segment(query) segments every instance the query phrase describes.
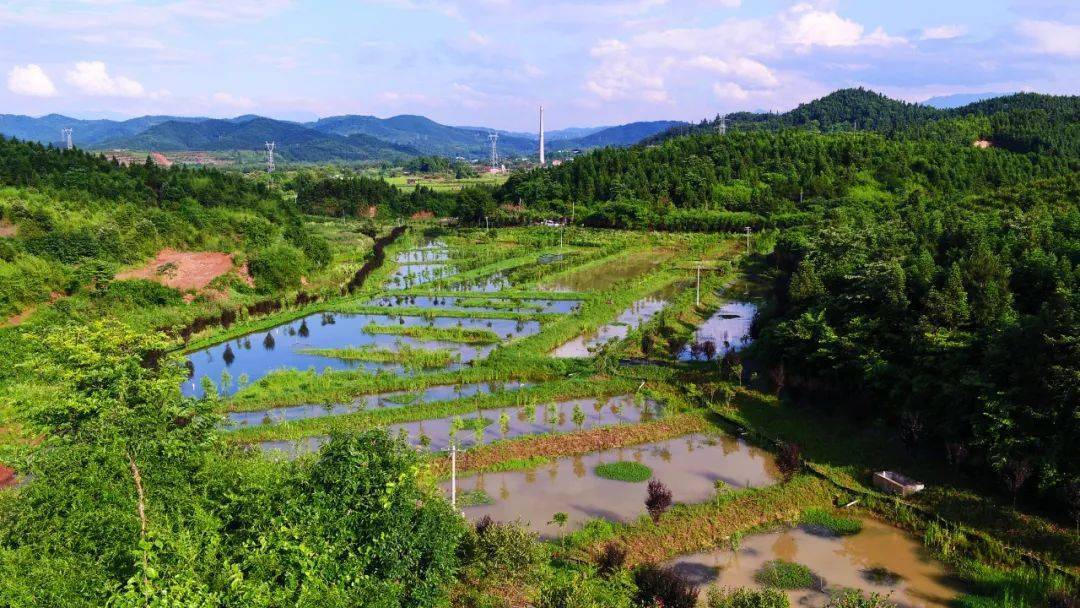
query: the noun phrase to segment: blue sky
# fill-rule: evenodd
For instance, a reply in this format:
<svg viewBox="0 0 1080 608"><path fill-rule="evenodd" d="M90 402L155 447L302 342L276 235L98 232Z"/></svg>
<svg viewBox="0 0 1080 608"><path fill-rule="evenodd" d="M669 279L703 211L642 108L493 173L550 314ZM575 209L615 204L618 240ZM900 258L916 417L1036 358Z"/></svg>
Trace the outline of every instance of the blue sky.
<svg viewBox="0 0 1080 608"><path fill-rule="evenodd" d="M536 106L544 103L549 127L587 126L653 119L696 119L738 109L785 110L837 88L862 85L912 102L949 93L1028 90L1080 94L1080 1L937 0L784 2L768 0L632 0L628 1L420 0L0 0L0 113L43 114L57 112L83 117L128 117L147 113L222 116L255 113L294 120L349 113L388 116L401 113L423 114L445 123L533 130Z"/></svg>

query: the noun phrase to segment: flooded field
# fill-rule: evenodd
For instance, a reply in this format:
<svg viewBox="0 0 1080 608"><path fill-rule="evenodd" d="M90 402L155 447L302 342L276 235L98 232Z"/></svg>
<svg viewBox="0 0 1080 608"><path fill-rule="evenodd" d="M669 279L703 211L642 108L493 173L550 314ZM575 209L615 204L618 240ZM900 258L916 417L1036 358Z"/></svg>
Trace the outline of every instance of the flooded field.
<svg viewBox="0 0 1080 608"><path fill-rule="evenodd" d="M399 265L387 279L387 285L393 288L405 289L428 283L451 276L457 272L445 262L426 262L424 263L409 263Z"/></svg>
<svg viewBox="0 0 1080 608"><path fill-rule="evenodd" d="M636 253L616 259L600 265L571 273L548 283L541 285L540 289L550 291L580 291L603 290L608 288L620 281L640 276L654 269L668 257L670 253L650 250Z"/></svg>
<svg viewBox="0 0 1080 608"><path fill-rule="evenodd" d="M183 395L202 396L202 378L207 377L216 383L222 393L232 393L242 375L252 383L275 369L366 369L370 371L382 370L406 373L400 364L349 360L299 352L306 349L333 349L370 346L396 351L403 345L419 348L451 350L458 359L451 367L486 357L496 345L421 340L405 336L367 333L364 329L371 324L407 327L463 328L492 331L503 340L535 335L541 327L537 322L500 319L433 317L334 313L317 313L262 332L238 338L189 354L191 377L182 386ZM229 373L233 384L227 387L219 385L224 371Z"/></svg>
<svg viewBox="0 0 1080 608"><path fill-rule="evenodd" d="M565 314L573 312L580 308L581 300L527 299L492 298L480 296L465 297L457 296L445 296L441 297L398 295L383 296L369 301L366 305L391 308L398 307L415 307L438 310L463 310L485 312L502 311L524 313L554 313Z"/></svg>
<svg viewBox="0 0 1080 608"><path fill-rule="evenodd" d="M715 347L715 357L721 357L729 351L740 349L749 343L751 326L758 307L754 303L744 302L730 302L724 305L698 328L693 338L683 348L678 357L679 361L705 360L709 357L693 347L695 342L700 345L708 341L712 342Z"/></svg>
<svg viewBox="0 0 1080 608"><path fill-rule="evenodd" d="M462 449L506 439L556 432L563 432L651 420L660 414L660 405L650 400L638 400L629 395L607 398L585 398L524 407L514 407L486 410L463 415L390 425L388 429L391 434L404 433L413 446L435 451L449 449L452 440ZM299 443L292 441L269 441L258 444L265 451L283 451L290 454L311 452L318 449L329 439L325 435L306 438ZM575 411L581 412L575 420ZM455 421L464 425L458 428Z"/></svg>
<svg viewBox="0 0 1080 608"><path fill-rule="evenodd" d="M597 465L621 461L632 461L651 467L654 476L672 491L674 501L685 503L703 502L714 496L717 480L734 487L771 485L778 477L771 455L734 437L723 435L691 435L660 442L609 450L560 459L534 470L481 474L458 480L459 492L484 491L492 503L466 507L463 512L472 521L487 515L498 521L520 520L542 535L552 536L579 528L590 519L601 518L616 521L630 521L645 513L646 483L631 483L598 477L594 471ZM553 514L567 513L567 523L563 528L552 522ZM449 483L444 483L442 488L449 493Z"/></svg>
<svg viewBox="0 0 1080 608"><path fill-rule="evenodd" d="M568 432L623 423L633 423L651 420L660 414L660 405L651 400L636 400L631 394L606 398L585 398L549 404L538 404L532 408L519 407L488 410L460 417L466 428L456 430L452 437L450 432L456 417L451 417L392 425L389 430L393 433L405 432L413 445L422 445L434 451L449 449L452 440L465 449L499 440L557 432ZM507 423L504 429L502 419Z"/></svg>
<svg viewBox="0 0 1080 608"><path fill-rule="evenodd" d="M277 424L293 421L355 413L360 411L401 407L416 404L446 401L471 397L475 395L517 390L532 384L516 381L501 383L478 383L454 385L439 385L413 391L395 391L362 396L351 403L291 406L250 412L231 412L227 414L226 428L233 429L249 426Z"/></svg>
<svg viewBox="0 0 1080 608"><path fill-rule="evenodd" d="M827 589L853 588L889 596L890 601L906 607L946 607L960 592L957 583L950 578L942 565L929 557L922 544L903 531L873 519L863 519L863 531L852 536L830 537L815 535L799 528L764 534L757 534L743 538L737 551L723 550L680 557L668 563L700 586L757 587L753 576L767 561L778 559L807 566L823 579ZM828 600L827 592L804 589L787 592L792 606L824 606Z"/></svg>
<svg viewBox="0 0 1080 608"><path fill-rule="evenodd" d="M629 308L621 313L614 322L600 327L595 332L591 332L578 337L560 346L552 352L552 356L559 358L566 358L587 357L591 356L590 350L610 341L616 341L624 339L628 334L630 330L649 321L667 305L668 301L659 297L648 297L637 301Z"/></svg>

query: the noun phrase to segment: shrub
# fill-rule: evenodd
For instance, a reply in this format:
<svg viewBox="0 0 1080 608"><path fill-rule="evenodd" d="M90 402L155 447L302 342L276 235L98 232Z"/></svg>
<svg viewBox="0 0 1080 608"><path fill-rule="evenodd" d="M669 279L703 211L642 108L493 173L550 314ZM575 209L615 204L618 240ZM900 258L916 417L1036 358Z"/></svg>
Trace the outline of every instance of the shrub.
<svg viewBox="0 0 1080 608"><path fill-rule="evenodd" d="M649 481L645 505L648 512L654 522L658 522L662 514L669 508L672 503L672 492L658 480L653 480Z"/></svg>
<svg viewBox="0 0 1080 608"><path fill-rule="evenodd" d="M767 562L754 576L756 581L765 586L780 589L791 589L816 588L819 579L807 566L778 559Z"/></svg>
<svg viewBox="0 0 1080 608"><path fill-rule="evenodd" d="M127 305L131 307L145 307L179 305L183 303L183 296L178 290L165 286L153 281L140 279L112 281L102 295L109 300Z"/></svg>
<svg viewBox="0 0 1080 608"><path fill-rule="evenodd" d="M518 523L499 523L488 520L481 520L465 546L465 552L470 565L481 577L494 578L502 580L519 579L534 575L544 559L544 548L538 541L536 535Z"/></svg>
<svg viewBox="0 0 1080 608"><path fill-rule="evenodd" d="M628 461L619 461L617 462L601 464L595 468L595 473L600 477L606 479L635 483L647 481L652 475L652 470L647 466L636 462Z"/></svg>
<svg viewBox="0 0 1080 608"><path fill-rule="evenodd" d="M624 566L627 555L627 550L622 546L614 542L609 542L600 550L595 559L597 567L597 572L603 576L607 576L619 570Z"/></svg>
<svg viewBox="0 0 1080 608"><path fill-rule="evenodd" d="M876 593L866 596L861 591L853 589L846 589L830 598L826 608L895 608L896 604L890 602L887 598Z"/></svg>
<svg viewBox="0 0 1080 608"><path fill-rule="evenodd" d="M803 512L799 523L814 532L823 532L838 536L853 535L859 533L862 529L862 522L855 518L839 516L825 509L813 508Z"/></svg>
<svg viewBox="0 0 1080 608"><path fill-rule="evenodd" d="M666 608L695 608L700 590L672 568L664 568L651 564L639 568L634 575L634 581L638 588L637 597L640 604L648 606L658 604Z"/></svg>
<svg viewBox="0 0 1080 608"><path fill-rule="evenodd" d="M760 590L741 588L732 590L714 587L709 589L707 595L707 608L789 608L790 604L785 593L776 589L765 588Z"/></svg>
<svg viewBox="0 0 1080 608"><path fill-rule="evenodd" d="M777 458L777 467L786 480L789 480L802 470L803 464L801 448L796 444L789 442L782 442L779 447L779 452Z"/></svg>
<svg viewBox="0 0 1080 608"><path fill-rule="evenodd" d="M300 286L300 280L307 268L307 261L303 253L294 247L287 245L278 245L257 252L249 262L249 270L255 280L258 287L264 291L271 291L296 288Z"/></svg>
<svg viewBox="0 0 1080 608"><path fill-rule="evenodd" d="M539 596L535 604L536 608L612 608L629 606L635 590L627 577L597 578L583 573L564 570L559 570L544 583L540 590Z"/></svg>

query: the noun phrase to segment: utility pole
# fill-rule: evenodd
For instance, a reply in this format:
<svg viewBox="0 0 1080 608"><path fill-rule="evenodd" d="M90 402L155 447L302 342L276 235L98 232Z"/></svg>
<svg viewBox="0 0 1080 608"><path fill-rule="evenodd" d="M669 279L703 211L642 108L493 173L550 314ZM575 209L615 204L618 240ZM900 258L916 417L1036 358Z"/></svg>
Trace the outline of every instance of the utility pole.
<svg viewBox="0 0 1080 608"><path fill-rule="evenodd" d="M750 252L750 242L751 228L748 226L745 227L746 241L746 251L748 255Z"/></svg>
<svg viewBox="0 0 1080 608"><path fill-rule="evenodd" d="M67 150L73 150L72 128L62 128L62 134L63 140Z"/></svg>
<svg viewBox="0 0 1080 608"><path fill-rule="evenodd" d="M452 509L456 510L456 452L457 454L456 443L451 442L451 466L452 470L451 475L451 501Z"/></svg>
<svg viewBox="0 0 1080 608"><path fill-rule="evenodd" d="M274 161L274 151L276 143L272 141L268 142L265 142L266 154L266 169L268 174L272 174L275 168Z"/></svg>
<svg viewBox="0 0 1080 608"><path fill-rule="evenodd" d="M697 263L697 267L696 294L696 305L700 307L700 290L701 268L701 262L700 259Z"/></svg>

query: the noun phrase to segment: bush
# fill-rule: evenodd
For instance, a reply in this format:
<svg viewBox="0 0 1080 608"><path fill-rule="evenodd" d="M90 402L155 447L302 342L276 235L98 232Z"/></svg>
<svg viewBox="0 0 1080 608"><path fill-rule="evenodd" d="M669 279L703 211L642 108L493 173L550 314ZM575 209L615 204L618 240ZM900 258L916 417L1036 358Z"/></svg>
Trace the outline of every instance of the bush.
<svg viewBox="0 0 1080 608"><path fill-rule="evenodd" d="M862 529L862 522L855 518L839 516L825 509L813 508L803 512L800 521L800 525L807 527L813 532L823 532L834 535L841 536L858 534Z"/></svg>
<svg viewBox="0 0 1080 608"><path fill-rule="evenodd" d="M666 608L695 608L699 592L698 588L673 569L650 564L639 568L634 575L634 581L638 588L637 597L639 603L646 606L658 604Z"/></svg>
<svg viewBox="0 0 1080 608"><path fill-rule="evenodd" d="M608 576L618 571L624 566L627 555L627 549L614 542L608 542L600 551L596 557L597 572L603 576Z"/></svg>
<svg viewBox="0 0 1080 608"><path fill-rule="evenodd" d="M654 522L658 522L661 515L669 508L672 503L672 492L668 489L659 481L654 479L649 482L645 504L648 512Z"/></svg>
<svg viewBox="0 0 1080 608"><path fill-rule="evenodd" d="M273 291L299 288L302 275L307 269L307 261L303 253L294 247L287 245L279 245L258 251L249 262L249 270L255 280L258 287L264 291Z"/></svg>
<svg viewBox="0 0 1080 608"><path fill-rule="evenodd" d="M785 593L776 589L765 588L760 590L741 588L732 590L714 587L709 589L707 595L707 608L790 608L789 600Z"/></svg>
<svg viewBox="0 0 1080 608"><path fill-rule="evenodd" d="M846 589L831 598L825 608L895 608L896 604L887 600L887 598L876 593L866 596L861 591L853 589Z"/></svg>
<svg viewBox="0 0 1080 608"><path fill-rule="evenodd" d="M636 462L628 461L620 461L616 462L601 464L594 469L597 476L606 479L635 483L645 482L652 477L652 470L647 466Z"/></svg>
<svg viewBox="0 0 1080 608"><path fill-rule="evenodd" d="M629 608L635 590L627 577L615 577L607 579L598 578L581 573L576 573L559 570L542 585L536 604L536 608Z"/></svg>
<svg viewBox="0 0 1080 608"><path fill-rule="evenodd" d="M820 579L806 566L778 559L767 562L754 576L756 581L765 586L780 589L810 589L818 587Z"/></svg>
<svg viewBox="0 0 1080 608"><path fill-rule="evenodd" d="M103 297L111 301L133 307L145 307L179 305L183 303L183 296L178 290L165 286L153 281L142 279L133 279L131 280L120 280L111 282L104 292Z"/></svg>
<svg viewBox="0 0 1080 608"><path fill-rule="evenodd" d="M512 579L520 579L535 575L537 568L545 561L544 547L537 541L537 535L518 523L497 523L485 518L476 527L468 537L464 547L464 551L470 567L475 569L481 578Z"/></svg>

